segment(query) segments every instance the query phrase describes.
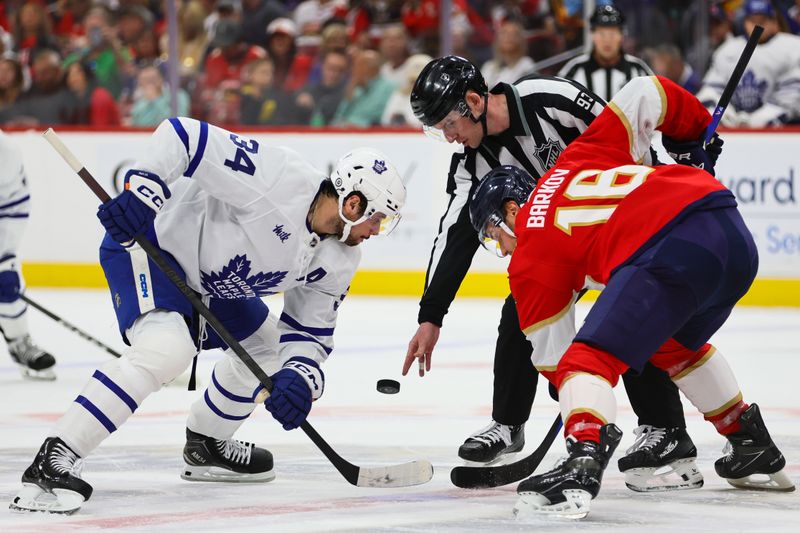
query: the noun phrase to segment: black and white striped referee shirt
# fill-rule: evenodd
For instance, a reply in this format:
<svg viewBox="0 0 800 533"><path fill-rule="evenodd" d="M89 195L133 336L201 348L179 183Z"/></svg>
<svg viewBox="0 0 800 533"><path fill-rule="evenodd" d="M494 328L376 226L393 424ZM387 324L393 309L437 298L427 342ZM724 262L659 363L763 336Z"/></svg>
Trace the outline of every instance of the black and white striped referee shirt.
<svg viewBox="0 0 800 533"><path fill-rule="evenodd" d="M645 62L634 56L626 54L622 54L618 63L612 67L602 67L595 60L592 54L583 54L572 59L559 71L558 76L573 80L581 84L608 102L618 91L634 77L655 75Z"/></svg>
<svg viewBox="0 0 800 533"><path fill-rule="evenodd" d="M447 191L451 198L440 222L438 235L435 239L426 275L425 290L420 302L419 323L430 322L440 326L479 246L477 235L470 222L468 204L472 193L479 182L491 169L501 165L514 165L524 169L538 179L553 165L564 148L581 134L602 110L605 102L586 88L572 81L555 77L541 77L529 76L511 85L499 82L490 92L494 94L505 94L509 107L510 127L500 134L487 136L477 149L466 147L453 155L447 182Z"/></svg>

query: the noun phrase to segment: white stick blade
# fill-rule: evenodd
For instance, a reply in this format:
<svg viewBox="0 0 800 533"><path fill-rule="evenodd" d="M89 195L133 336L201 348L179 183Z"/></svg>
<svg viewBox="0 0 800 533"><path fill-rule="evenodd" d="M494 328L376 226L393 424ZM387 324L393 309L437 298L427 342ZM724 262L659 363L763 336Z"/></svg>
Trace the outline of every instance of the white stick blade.
<svg viewBox="0 0 800 533"><path fill-rule="evenodd" d="M432 479L433 475L433 465L428 461L420 460L398 465L386 467L367 468L363 467L359 468L359 477L356 485L360 487L385 488L415 486L426 483Z"/></svg>

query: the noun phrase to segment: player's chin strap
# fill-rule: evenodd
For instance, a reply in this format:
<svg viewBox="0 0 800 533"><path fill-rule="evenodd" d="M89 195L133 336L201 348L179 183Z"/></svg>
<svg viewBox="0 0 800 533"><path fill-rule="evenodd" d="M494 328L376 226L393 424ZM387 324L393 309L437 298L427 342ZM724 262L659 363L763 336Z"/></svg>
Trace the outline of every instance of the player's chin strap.
<svg viewBox="0 0 800 533"><path fill-rule="evenodd" d="M484 104L482 113L477 117L474 116L470 110L469 119L474 123L480 122L482 126L483 134L484 139L488 134L487 120L488 102L488 92L483 95L484 99Z"/></svg>
<svg viewBox="0 0 800 533"><path fill-rule="evenodd" d="M351 221L344 216L343 210L343 206L345 195L340 195L338 202L338 213L340 218L344 223L344 227L342 231L342 235L339 239L340 242L345 242L350 235L350 233L353 227L365 221L369 218L366 214L366 211L359 219L355 221Z"/></svg>

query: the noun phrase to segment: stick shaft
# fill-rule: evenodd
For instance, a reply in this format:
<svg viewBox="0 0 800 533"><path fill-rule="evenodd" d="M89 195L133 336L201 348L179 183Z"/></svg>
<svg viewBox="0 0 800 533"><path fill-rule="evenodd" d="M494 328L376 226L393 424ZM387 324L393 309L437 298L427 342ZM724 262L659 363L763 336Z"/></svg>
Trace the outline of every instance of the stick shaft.
<svg viewBox="0 0 800 533"><path fill-rule="evenodd" d="M81 329L31 299L25 294L20 294L21 299L31 306L61 325L77 334L79 336L101 348L113 356L117 358L121 357L121 354L115 350Z"/></svg>
<svg viewBox="0 0 800 533"><path fill-rule="evenodd" d="M730 78L724 89L719 101L712 115L712 121L708 126L705 135L704 141L708 142L714 134L723 115L751 57L757 45L764 28L760 26L755 26L732 73Z"/></svg>

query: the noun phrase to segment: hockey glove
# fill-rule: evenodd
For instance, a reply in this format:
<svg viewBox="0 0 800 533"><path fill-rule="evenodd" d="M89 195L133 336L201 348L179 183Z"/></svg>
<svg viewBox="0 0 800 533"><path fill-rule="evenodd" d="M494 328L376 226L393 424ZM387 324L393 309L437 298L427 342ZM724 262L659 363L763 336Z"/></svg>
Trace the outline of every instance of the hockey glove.
<svg viewBox="0 0 800 533"><path fill-rule="evenodd" d="M693 141L676 141L666 136L662 136L662 144L670 156L679 164L691 166L705 170L715 176L714 166L722 150L723 141L715 132L711 139L704 147L702 139Z"/></svg>
<svg viewBox="0 0 800 533"><path fill-rule="evenodd" d="M125 190L118 196L100 206L97 215L106 230L113 239L124 246L131 246L135 236L143 233L151 226L157 213L162 209L166 200L170 198L171 194L167 186L158 175L142 170L129 170L126 175L124 184Z"/></svg>
<svg viewBox="0 0 800 533"><path fill-rule="evenodd" d="M312 402L320 397L324 390L324 374L316 362L308 358L302 357L295 357L290 359L284 364L282 369L271 376L273 383L273 390L265 402L265 407L282 426L286 430L295 429L304 423L311 409Z"/></svg>

